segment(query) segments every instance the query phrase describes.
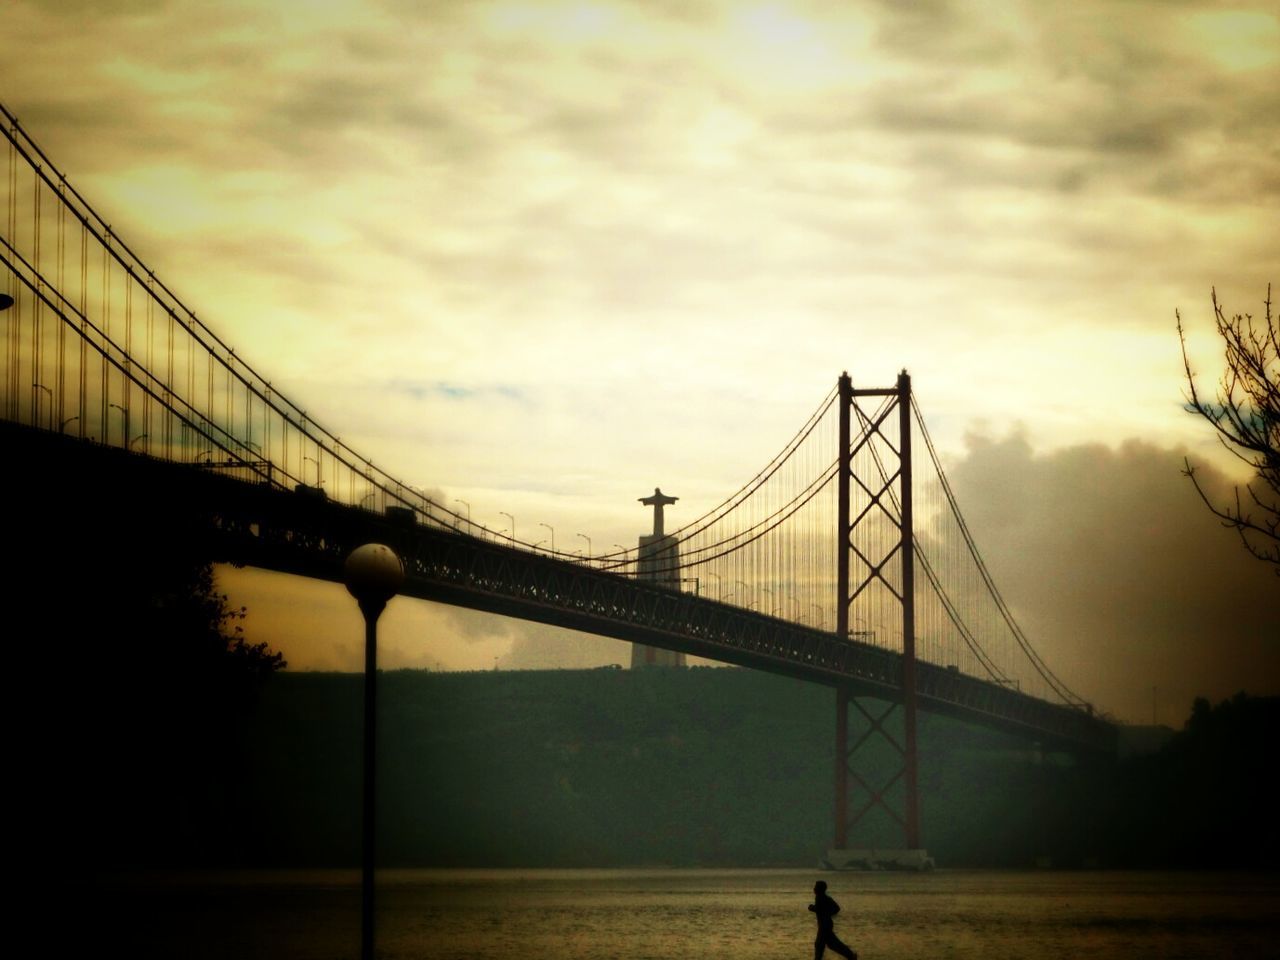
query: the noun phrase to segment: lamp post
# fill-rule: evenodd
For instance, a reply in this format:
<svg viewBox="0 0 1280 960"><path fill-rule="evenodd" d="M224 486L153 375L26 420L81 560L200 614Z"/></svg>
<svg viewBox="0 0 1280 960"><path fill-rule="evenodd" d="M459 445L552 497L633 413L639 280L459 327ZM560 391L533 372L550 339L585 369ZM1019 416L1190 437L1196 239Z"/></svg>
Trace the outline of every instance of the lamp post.
<svg viewBox="0 0 1280 960"><path fill-rule="evenodd" d="M347 558L344 568L344 580L348 590L357 601L365 621L365 647L363 743L362 868L362 909L361 960L374 960L374 908L376 723L376 624L388 600L396 594L404 579L403 564L391 548L381 544L366 544L355 549Z"/></svg>
<svg viewBox="0 0 1280 960"><path fill-rule="evenodd" d="M511 522L510 540L514 543L516 537L515 524L515 520L513 515L507 512L499 511L499 514L507 517Z"/></svg>
<svg viewBox="0 0 1280 960"><path fill-rule="evenodd" d="M52 429L52 425L55 414L54 407L54 399L52 390L42 383L36 382L32 382L33 389L37 388L44 391L49 396L50 416L50 429ZM35 426L39 427L39 395L36 393Z"/></svg>
<svg viewBox="0 0 1280 960"><path fill-rule="evenodd" d="M121 411L123 417L124 433L124 439L127 449L129 445L130 429L130 413L127 407L121 405L110 401L109 406ZM108 440L107 429L104 424L104 442Z"/></svg>
<svg viewBox="0 0 1280 960"><path fill-rule="evenodd" d="M607 566L607 569L620 570L623 575L627 574L627 567L630 562L629 557L629 549L621 544L615 543L611 545L617 547L621 552L621 561L615 561Z"/></svg>
<svg viewBox="0 0 1280 960"><path fill-rule="evenodd" d="M587 559L589 561L593 552L591 538L584 534L578 533L574 536L585 540L587 544Z"/></svg>
<svg viewBox="0 0 1280 960"><path fill-rule="evenodd" d="M555 552L555 538L554 529L551 525L544 522L540 522L537 524L548 529L550 533L550 550L553 555Z"/></svg>
<svg viewBox="0 0 1280 960"><path fill-rule="evenodd" d="M468 533L472 533L471 524L471 506L469 502L456 498L454 502L459 503L465 506L467 511L467 519Z"/></svg>

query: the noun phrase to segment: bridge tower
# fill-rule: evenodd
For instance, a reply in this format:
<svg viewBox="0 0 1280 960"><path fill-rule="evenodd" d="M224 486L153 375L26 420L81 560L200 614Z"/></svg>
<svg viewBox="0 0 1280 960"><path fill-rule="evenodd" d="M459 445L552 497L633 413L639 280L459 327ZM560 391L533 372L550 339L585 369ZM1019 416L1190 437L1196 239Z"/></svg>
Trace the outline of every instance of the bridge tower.
<svg viewBox="0 0 1280 960"><path fill-rule="evenodd" d="M846 642L862 642L875 635L870 631L850 631L850 611L855 600L872 588L890 596L901 613L902 657L899 700L880 710L868 706L843 686L837 688L834 849L827 854L831 866L879 865L921 868L931 864L921 847L917 774L914 562L911 449L911 388L909 375L903 370L892 388L854 389L847 373L841 375L838 386L839 420L837 607L837 636ZM905 849L876 851L849 848L850 829L877 806L901 826ZM901 759L901 766L887 781L875 786L854 767L859 749L879 735ZM878 523L893 530L893 540L878 557L873 547L855 541L855 531ZM875 459L877 479L864 479L855 474L854 461L860 452ZM850 703L866 723L860 736L850 745ZM902 711L901 738L885 723L898 708ZM880 398L880 407L871 414L858 405L859 398ZM850 816L850 785L864 795L858 809ZM851 517L851 487L856 482L861 510ZM851 415L859 416L859 439L852 441ZM851 559L857 559L860 572L856 584L851 577ZM901 783L901 803L896 805L889 793ZM897 430L891 428L896 410Z"/></svg>
<svg viewBox="0 0 1280 960"><path fill-rule="evenodd" d="M656 584L675 590L679 590L679 547L676 539L664 533L664 507L676 503L678 498L663 494L659 488L655 488L653 496L638 498L641 503L654 508L652 533L639 538L637 579ZM632 669L656 666L686 666L685 653L666 650L641 644L633 644L631 665Z"/></svg>

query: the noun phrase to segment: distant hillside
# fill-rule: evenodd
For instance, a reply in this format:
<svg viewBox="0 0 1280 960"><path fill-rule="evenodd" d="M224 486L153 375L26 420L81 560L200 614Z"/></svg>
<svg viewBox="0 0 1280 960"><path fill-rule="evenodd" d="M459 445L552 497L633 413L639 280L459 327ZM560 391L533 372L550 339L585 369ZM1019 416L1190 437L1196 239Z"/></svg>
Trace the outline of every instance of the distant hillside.
<svg viewBox="0 0 1280 960"><path fill-rule="evenodd" d="M613 669L452 674L406 671L380 674L380 863L387 865L546 866L705 865L815 865L833 839L834 695L829 689L740 669L692 668L633 672ZM297 866L355 865L359 862L362 676L347 674L275 674L252 690L155 683L154 674L121 672L68 679L80 696L60 699L18 767L35 772L19 854L45 866L192 865ZM921 715L920 772L924 844L941 866L1027 866L1046 855L1059 866L1273 866L1280 851L1272 758L1280 724L1280 700L1241 697L1214 707L1200 700L1188 725L1157 754L1125 761L1038 754L1031 744L935 716ZM858 752L857 771L879 788L899 769L891 746L872 738ZM875 810L851 835L852 845L900 846L902 832L889 817ZM850 808L859 809L867 794L854 790Z"/></svg>
<svg viewBox="0 0 1280 960"><path fill-rule="evenodd" d="M682 670L597 670L446 674L400 670L380 676L380 857L387 865L584 866L655 864L814 864L831 841L834 773L834 693L828 689L746 670L694 668ZM282 864L353 863L358 859L360 676L330 674L284 674L271 678L246 733L242 801L251 812L237 846L246 860ZM946 863L1030 863L1048 841L1036 827L1052 797L1053 767L1033 767L1026 743L927 716L921 730L924 831L928 848ZM862 747L860 773L878 787L895 772L890 747L875 739ZM900 832L881 814L867 818L862 843L900 846Z"/></svg>

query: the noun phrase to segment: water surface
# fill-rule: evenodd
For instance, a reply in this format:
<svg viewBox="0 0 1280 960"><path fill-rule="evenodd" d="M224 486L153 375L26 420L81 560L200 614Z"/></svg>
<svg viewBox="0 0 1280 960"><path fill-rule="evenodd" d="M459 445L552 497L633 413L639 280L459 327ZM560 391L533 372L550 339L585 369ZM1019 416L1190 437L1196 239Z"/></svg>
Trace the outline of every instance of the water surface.
<svg viewBox="0 0 1280 960"><path fill-rule="evenodd" d="M841 908L836 932L866 960L1057 958L1263 958L1280 956L1280 874L1085 872L939 871L926 875L778 870L405 870L379 874L378 955L393 960L461 960L496 957L547 958L551 960L621 957L648 960L687 958L811 958L815 923L807 909L814 879L826 879ZM99 900L113 938L144 956L337 959L359 957L359 880L357 872L297 871L116 877Z"/></svg>

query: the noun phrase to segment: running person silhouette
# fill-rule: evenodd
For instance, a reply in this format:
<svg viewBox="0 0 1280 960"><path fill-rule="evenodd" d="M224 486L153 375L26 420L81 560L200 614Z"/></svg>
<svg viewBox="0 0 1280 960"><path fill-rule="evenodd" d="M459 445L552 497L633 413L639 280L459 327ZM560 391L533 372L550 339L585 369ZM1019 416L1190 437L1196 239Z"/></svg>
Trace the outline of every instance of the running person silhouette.
<svg viewBox="0 0 1280 960"><path fill-rule="evenodd" d="M821 960L828 945L834 952L850 960L856 960L857 954L841 941L834 933L834 916L840 909L838 904L826 894L827 883L820 880L815 883L814 890L815 903L808 905L808 910L815 913L818 926L817 936L815 942L815 960Z"/></svg>

